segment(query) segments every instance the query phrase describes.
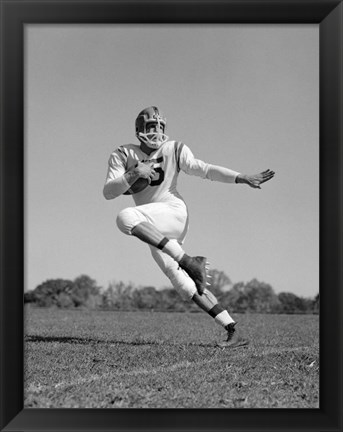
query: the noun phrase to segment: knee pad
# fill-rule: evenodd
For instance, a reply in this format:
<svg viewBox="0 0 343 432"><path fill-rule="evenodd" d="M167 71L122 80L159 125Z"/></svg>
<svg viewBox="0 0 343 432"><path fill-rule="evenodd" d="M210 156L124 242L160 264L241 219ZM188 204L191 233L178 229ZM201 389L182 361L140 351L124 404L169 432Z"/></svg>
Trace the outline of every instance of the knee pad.
<svg viewBox="0 0 343 432"><path fill-rule="evenodd" d="M133 207L129 208L127 208L121 211L118 215L116 219L116 222L118 227L124 234L131 235L132 229L138 224L144 221L146 221L146 218L139 212Z"/></svg>

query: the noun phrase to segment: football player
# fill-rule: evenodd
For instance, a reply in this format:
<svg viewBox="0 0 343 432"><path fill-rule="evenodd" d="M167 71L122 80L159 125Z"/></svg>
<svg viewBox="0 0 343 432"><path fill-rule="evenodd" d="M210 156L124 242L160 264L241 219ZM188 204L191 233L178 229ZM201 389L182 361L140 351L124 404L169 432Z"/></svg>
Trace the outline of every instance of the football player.
<svg viewBox="0 0 343 432"><path fill-rule="evenodd" d="M227 331L227 340L219 345L223 347L240 347L248 344L247 340L238 334L235 328L236 323L227 310L222 307L208 288L209 284L208 265L206 258L200 256L192 257L186 254L182 246L188 230L188 212L186 204L177 190L177 180L180 172L211 180L232 184L243 183L253 188L260 188L261 184L273 178L274 172L269 170L253 175L245 175L227 168L206 163L195 158L189 147L180 141L170 140L166 133L166 119L157 107L151 106L141 111L136 119L135 126L138 143L121 145L111 154L108 164L108 170L103 192L106 199L114 199L123 194L133 194L135 206L123 209L117 216L117 225L123 233L134 236L149 245L152 256L160 268L169 279L173 286L185 301L193 301Z"/></svg>

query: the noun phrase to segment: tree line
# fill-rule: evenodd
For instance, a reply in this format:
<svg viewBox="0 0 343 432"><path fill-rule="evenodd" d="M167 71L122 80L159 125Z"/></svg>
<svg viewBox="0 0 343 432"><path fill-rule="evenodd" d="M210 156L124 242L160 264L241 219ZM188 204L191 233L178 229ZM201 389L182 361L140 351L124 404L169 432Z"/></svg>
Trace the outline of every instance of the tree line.
<svg viewBox="0 0 343 432"><path fill-rule="evenodd" d="M173 288L156 289L154 286L136 287L132 285L114 281L105 289L97 285L95 280L86 275L82 275L73 280L63 279L50 279L37 286L34 290L24 293L24 302L39 307L80 308L96 310L121 310L132 311L136 310L163 311L195 311L199 310L193 302L184 302ZM222 306L235 313L306 314L319 314L319 293L313 298L300 297L290 292L282 292L277 295L269 284L253 279L246 283L240 282L233 284L228 276L223 272L214 269L210 271L212 281L210 289L218 299Z"/></svg>

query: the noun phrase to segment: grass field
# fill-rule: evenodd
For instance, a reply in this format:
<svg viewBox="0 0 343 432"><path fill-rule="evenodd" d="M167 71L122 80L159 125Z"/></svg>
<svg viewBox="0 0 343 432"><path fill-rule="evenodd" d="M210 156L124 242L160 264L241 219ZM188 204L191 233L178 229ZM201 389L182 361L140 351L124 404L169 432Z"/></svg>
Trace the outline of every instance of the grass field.
<svg viewBox="0 0 343 432"><path fill-rule="evenodd" d="M25 311L25 408L277 408L319 408L319 317L314 315L234 315L240 327L251 341L250 346L231 350L216 347L216 342L225 339L225 331L204 313L118 312L42 309L28 307Z"/></svg>

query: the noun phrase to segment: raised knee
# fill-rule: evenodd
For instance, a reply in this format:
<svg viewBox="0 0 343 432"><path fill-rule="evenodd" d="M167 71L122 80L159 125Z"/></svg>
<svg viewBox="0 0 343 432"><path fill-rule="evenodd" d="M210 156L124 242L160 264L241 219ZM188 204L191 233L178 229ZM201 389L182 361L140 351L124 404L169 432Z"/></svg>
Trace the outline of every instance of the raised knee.
<svg viewBox="0 0 343 432"><path fill-rule="evenodd" d="M126 208L119 212L117 216L116 221L118 227L124 234L131 235L131 232L134 227L136 216L135 218L135 213L134 208Z"/></svg>

